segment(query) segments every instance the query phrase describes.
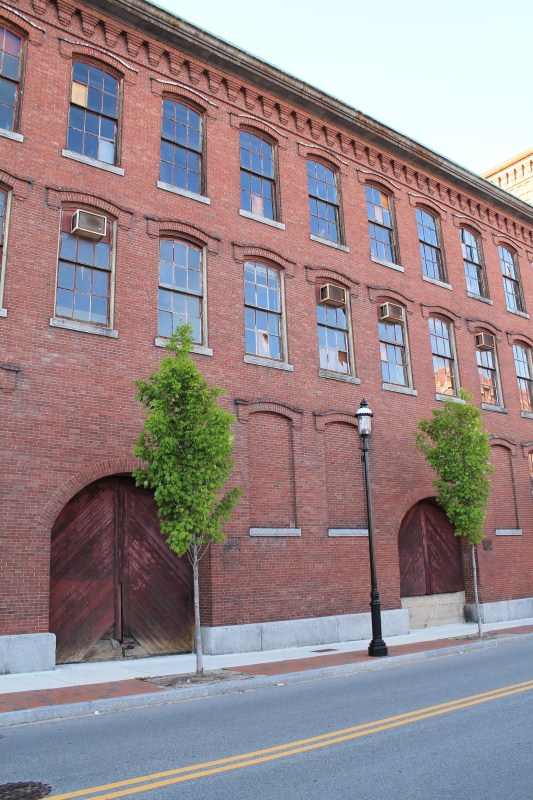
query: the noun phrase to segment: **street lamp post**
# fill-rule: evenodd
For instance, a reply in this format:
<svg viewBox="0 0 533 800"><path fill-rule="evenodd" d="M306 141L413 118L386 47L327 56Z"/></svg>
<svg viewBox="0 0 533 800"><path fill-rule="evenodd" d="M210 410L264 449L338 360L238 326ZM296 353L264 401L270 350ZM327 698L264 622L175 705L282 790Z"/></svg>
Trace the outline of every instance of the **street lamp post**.
<svg viewBox="0 0 533 800"><path fill-rule="evenodd" d="M374 557L373 534L373 520L371 499L369 465L369 440L371 432L371 420L373 413L364 399L356 413L359 433L362 443L362 460L364 465L368 526L371 584L371 598L370 607L371 611L372 639L368 647L369 656L379 657L388 655L388 649L382 637L380 598L377 583Z"/></svg>

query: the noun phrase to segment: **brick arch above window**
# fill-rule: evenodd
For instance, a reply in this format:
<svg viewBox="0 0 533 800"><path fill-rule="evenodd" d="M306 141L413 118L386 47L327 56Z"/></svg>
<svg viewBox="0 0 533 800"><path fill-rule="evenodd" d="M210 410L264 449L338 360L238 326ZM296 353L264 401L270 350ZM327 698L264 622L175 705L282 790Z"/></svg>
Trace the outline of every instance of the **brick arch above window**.
<svg viewBox="0 0 533 800"><path fill-rule="evenodd" d="M317 145L313 146L302 142L298 142L298 154L305 159L318 162L333 170L334 172L343 176L348 174L347 168L350 167L348 163L339 157L332 151Z"/></svg>
<svg viewBox="0 0 533 800"><path fill-rule="evenodd" d="M507 249L518 256L520 251L524 252L524 247L519 243L515 241L504 235L497 233L493 233L492 238L495 245L503 247Z"/></svg>
<svg viewBox="0 0 533 800"><path fill-rule="evenodd" d="M330 268L310 265L305 265L306 279L309 284L315 285L319 282L323 282L332 281L341 285L349 291L351 297L356 298L359 294L359 289L360 283L344 273Z"/></svg>
<svg viewBox="0 0 533 800"><path fill-rule="evenodd" d="M197 244L202 247L206 247L208 252L215 255L219 253L220 238L212 236L201 229L188 223L177 220L169 219L160 219L152 217L147 217L147 231L148 235L154 238L158 238L164 235L166 236L183 237Z"/></svg>
<svg viewBox="0 0 533 800"><path fill-rule="evenodd" d="M488 240L488 230L475 221L468 217L454 213L452 213L453 224L459 229L463 228L468 231L473 235L483 240Z"/></svg>
<svg viewBox="0 0 533 800"><path fill-rule="evenodd" d="M4 24L15 33L31 43L39 46L44 43L45 29L34 23L25 16L14 9L2 5L0 12L0 25Z"/></svg>
<svg viewBox="0 0 533 800"><path fill-rule="evenodd" d="M116 218L119 227L127 230L131 229L133 221L133 212L119 206L104 198L86 193L58 189L54 187L46 187L47 205L52 208L59 209L65 204L89 207Z"/></svg>
<svg viewBox="0 0 533 800"><path fill-rule="evenodd" d="M533 455L533 440L531 441L521 443L523 457L527 459L531 455Z"/></svg>
<svg viewBox="0 0 533 800"><path fill-rule="evenodd" d="M253 260L265 261L274 267L283 269L288 277L294 277L295 267L295 262L287 259L277 252L268 248L251 244L241 244L232 242L234 260L240 264Z"/></svg>
<svg viewBox="0 0 533 800"><path fill-rule="evenodd" d="M508 451L512 457L516 457L517 453L517 443L506 437L498 435L489 435L489 446L492 448L496 447L500 447Z"/></svg>
<svg viewBox="0 0 533 800"><path fill-rule="evenodd" d="M25 200L28 196L31 183L29 180L20 178L0 169L0 188L4 191L12 191L14 197L18 200Z"/></svg>
<svg viewBox="0 0 533 800"><path fill-rule="evenodd" d="M264 400L247 401L236 397L235 402L237 410L237 417L239 422L244 423L248 421L250 415L256 413L269 413L284 417L290 420L294 428L301 428L304 411L293 406L290 406L276 401Z"/></svg>
<svg viewBox="0 0 533 800"><path fill-rule="evenodd" d="M447 209L439 204L431 198L412 192L408 192L408 199L411 206L424 210L438 218L446 219L448 213Z"/></svg>
<svg viewBox="0 0 533 800"><path fill-rule="evenodd" d="M479 332L486 331L494 335L497 342L502 342L501 329L489 322L479 319L467 319L466 321L468 330L472 335Z"/></svg>
<svg viewBox="0 0 533 800"><path fill-rule="evenodd" d="M436 305L430 305L422 303L420 304L422 316L426 319L437 316L440 317L453 324L456 329L458 330L461 326L462 317L444 306Z"/></svg>
<svg viewBox="0 0 533 800"><path fill-rule="evenodd" d="M242 114L230 113L230 122L231 126L240 130L245 130L267 138L267 140L277 148L286 149L287 145L285 141L289 137L273 125L252 115Z"/></svg>
<svg viewBox="0 0 533 800"><path fill-rule="evenodd" d="M357 177L360 184L373 186L388 194L391 194L396 200L400 200L401 196L401 186L382 174L371 171L358 168L357 171Z"/></svg>
<svg viewBox="0 0 533 800"><path fill-rule="evenodd" d="M345 412L332 410L324 412L313 412L316 430L321 432L325 431L326 426L330 424L339 423L349 425L355 428L358 428L357 418L355 413Z"/></svg>
<svg viewBox="0 0 533 800"><path fill-rule="evenodd" d="M151 78L151 90L153 94L159 97L164 96L177 101L181 100L184 104L193 106L198 113L207 113L212 116L211 108L218 108L217 104L210 100L207 96L184 84L157 78Z"/></svg>
<svg viewBox="0 0 533 800"><path fill-rule="evenodd" d="M533 337L527 335L522 333L507 332L507 340L510 345L517 344L521 345L525 347L533 348Z"/></svg>
<svg viewBox="0 0 533 800"><path fill-rule="evenodd" d="M389 289L388 287L367 285L368 294L370 302L377 304L389 301L403 305L409 314L413 314L415 305L414 300L395 290Z"/></svg>
<svg viewBox="0 0 533 800"><path fill-rule="evenodd" d="M127 83L135 85L138 79L138 70L133 67L124 60L99 47L86 45L60 37L59 40L59 49L61 56L71 61L81 60L99 66L104 65L109 68L115 73L115 77L122 79Z"/></svg>

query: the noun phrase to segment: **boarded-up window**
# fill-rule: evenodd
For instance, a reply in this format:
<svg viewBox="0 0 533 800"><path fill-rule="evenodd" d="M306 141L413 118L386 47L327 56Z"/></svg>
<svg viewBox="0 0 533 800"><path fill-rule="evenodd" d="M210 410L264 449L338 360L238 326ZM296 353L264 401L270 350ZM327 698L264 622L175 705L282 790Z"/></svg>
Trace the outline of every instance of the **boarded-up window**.
<svg viewBox="0 0 533 800"><path fill-rule="evenodd" d="M339 423L331 423L325 427L325 462L328 520L328 528L367 528L365 507L364 478L359 439L355 426Z"/></svg>
<svg viewBox="0 0 533 800"><path fill-rule="evenodd" d="M250 416L248 425L251 505L251 527L296 527L294 472L291 421L277 414L265 413L255 413Z"/></svg>

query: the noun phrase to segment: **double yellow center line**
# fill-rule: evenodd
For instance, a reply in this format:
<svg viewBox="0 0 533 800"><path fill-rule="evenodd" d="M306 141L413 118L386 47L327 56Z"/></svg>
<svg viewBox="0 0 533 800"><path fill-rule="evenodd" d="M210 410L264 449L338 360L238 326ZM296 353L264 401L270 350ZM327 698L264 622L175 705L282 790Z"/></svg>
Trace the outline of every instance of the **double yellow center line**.
<svg viewBox="0 0 533 800"><path fill-rule="evenodd" d="M238 755L120 781L90 788L52 796L47 800L69 800L75 798L87 797L91 800L109 800L173 785L207 776L231 771L296 755L321 748L353 740L377 733L517 694L533 690L533 679L490 691L394 716L312 737Z"/></svg>

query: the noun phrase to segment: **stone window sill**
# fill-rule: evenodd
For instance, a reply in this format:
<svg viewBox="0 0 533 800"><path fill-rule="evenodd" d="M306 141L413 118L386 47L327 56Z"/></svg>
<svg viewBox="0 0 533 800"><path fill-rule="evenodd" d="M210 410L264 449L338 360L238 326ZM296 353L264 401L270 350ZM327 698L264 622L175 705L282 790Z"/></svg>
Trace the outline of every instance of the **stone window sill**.
<svg viewBox="0 0 533 800"><path fill-rule="evenodd" d="M51 327L73 330L79 332L101 336L114 339L118 338L118 331L110 328L97 326L90 323L86 323L73 320L55 318L51 318L49 322Z"/></svg>
<svg viewBox="0 0 533 800"><path fill-rule="evenodd" d="M524 411L521 411L521 417L528 419L533 419L533 413Z"/></svg>
<svg viewBox="0 0 533 800"><path fill-rule="evenodd" d="M522 529L495 529L495 536L522 536Z"/></svg>
<svg viewBox="0 0 533 800"><path fill-rule="evenodd" d="M339 243L317 236L313 234L310 234L310 239L315 242L320 243L333 248L340 250L344 252L349 253L350 251L348 247Z"/></svg>
<svg viewBox="0 0 533 800"><path fill-rule="evenodd" d="M329 528L328 531L328 537L368 537L368 528Z"/></svg>
<svg viewBox="0 0 533 800"><path fill-rule="evenodd" d="M22 134L4 129L0 129L0 137L8 138L14 141L20 142L24 142L24 137Z"/></svg>
<svg viewBox="0 0 533 800"><path fill-rule="evenodd" d="M209 356L213 356L213 350L210 348L199 344L195 344L190 348L192 353L204 355ZM155 337L154 343L156 347L165 348L170 340L164 337Z"/></svg>
<svg viewBox="0 0 533 800"><path fill-rule="evenodd" d="M248 219L250 219L269 226L277 228L281 230L285 230L285 225L280 222L254 214L245 210L239 210L239 215Z"/></svg>
<svg viewBox="0 0 533 800"><path fill-rule="evenodd" d="M450 284L440 280L429 277L431 276L422 275L423 281L430 283L434 285L439 286L448 290L452 290L453 287Z"/></svg>
<svg viewBox="0 0 533 800"><path fill-rule="evenodd" d="M504 407L483 402L482 402L480 407L484 410L489 411L497 413L508 414L508 409Z"/></svg>
<svg viewBox="0 0 533 800"><path fill-rule="evenodd" d="M257 356L246 354L243 359L244 363L268 367L270 368L292 372L294 368L291 364Z"/></svg>
<svg viewBox="0 0 533 800"><path fill-rule="evenodd" d="M529 314L526 313L521 311L509 308L506 308L507 312L515 315L529 320L530 318Z"/></svg>
<svg viewBox="0 0 533 800"><path fill-rule="evenodd" d="M482 302L489 305L493 305L493 301L488 298L477 295L471 292L467 291L467 296L472 299Z"/></svg>
<svg viewBox="0 0 533 800"><path fill-rule="evenodd" d="M301 537L301 528L249 528L249 535L253 537Z"/></svg>
<svg viewBox="0 0 533 800"><path fill-rule="evenodd" d="M208 197L183 189L158 180L156 185L159 189L179 195L193 200L199 202L210 205L211 201Z"/></svg>
<svg viewBox="0 0 533 800"><path fill-rule="evenodd" d="M106 171L110 172L117 175L124 176L124 169L77 153L69 150L63 149L60 154L66 158Z"/></svg>
<svg viewBox="0 0 533 800"><path fill-rule="evenodd" d="M382 389L386 391L390 391L412 396L417 396L418 394L417 390L407 387L399 385L387 383L382 383Z"/></svg>
<svg viewBox="0 0 533 800"><path fill-rule="evenodd" d="M7 317L8 315L8 310L5 308L0 308L0 317Z"/></svg>
<svg viewBox="0 0 533 800"><path fill-rule="evenodd" d="M321 369L317 372L319 377L343 382L358 385L361 383L361 380L355 376L347 374L335 372L335 371Z"/></svg>
<svg viewBox="0 0 533 800"><path fill-rule="evenodd" d="M444 402L448 400L461 404L466 404L466 401L459 397L452 395L448 395L436 393L435 400Z"/></svg>
<svg viewBox="0 0 533 800"><path fill-rule="evenodd" d="M375 256L371 255L371 261L396 271L403 272L405 271L401 265L394 263L384 259L381 259Z"/></svg>

